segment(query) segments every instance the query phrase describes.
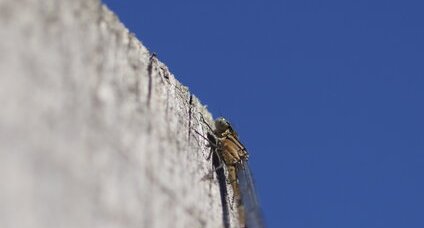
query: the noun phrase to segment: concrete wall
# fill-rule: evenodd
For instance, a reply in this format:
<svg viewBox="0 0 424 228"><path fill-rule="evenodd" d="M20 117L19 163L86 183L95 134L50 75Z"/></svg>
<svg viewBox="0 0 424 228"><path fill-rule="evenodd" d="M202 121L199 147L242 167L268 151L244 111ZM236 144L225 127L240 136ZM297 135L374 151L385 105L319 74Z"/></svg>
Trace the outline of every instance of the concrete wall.
<svg viewBox="0 0 424 228"><path fill-rule="evenodd" d="M96 0L0 0L0 227L40 227L44 228L75 227L237 227L235 211L228 201L231 197L231 189L224 183L218 181L216 173L213 179L203 178L212 168L212 161L206 159L209 152L206 141L200 138L190 128L206 134L206 128L201 125L200 113L210 120L211 116L185 86L181 85L161 62L154 58L150 58L150 53L119 21L117 17Z"/></svg>

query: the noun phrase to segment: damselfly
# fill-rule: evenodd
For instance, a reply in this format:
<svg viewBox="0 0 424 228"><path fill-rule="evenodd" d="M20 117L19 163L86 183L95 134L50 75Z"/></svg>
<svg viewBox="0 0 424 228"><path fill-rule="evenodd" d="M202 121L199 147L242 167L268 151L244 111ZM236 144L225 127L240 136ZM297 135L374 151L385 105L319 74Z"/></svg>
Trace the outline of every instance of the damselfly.
<svg viewBox="0 0 424 228"><path fill-rule="evenodd" d="M258 201L252 176L247 162L248 158L248 153L244 145L240 141L238 135L229 122L221 117L216 119L214 123L216 129L213 129L203 118L203 122L207 125L211 133L208 133L208 137L203 137L208 140L219 158L221 164L216 169L221 168L224 163L228 171L227 181L231 184L233 191L233 201L236 204L238 212L240 226L249 228L264 227L261 211Z"/></svg>

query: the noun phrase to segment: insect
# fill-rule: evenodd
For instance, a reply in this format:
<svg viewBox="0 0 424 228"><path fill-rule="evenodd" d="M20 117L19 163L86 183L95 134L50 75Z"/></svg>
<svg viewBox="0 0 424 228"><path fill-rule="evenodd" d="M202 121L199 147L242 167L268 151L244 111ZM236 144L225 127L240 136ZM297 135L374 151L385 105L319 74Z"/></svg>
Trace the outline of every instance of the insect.
<svg viewBox="0 0 424 228"><path fill-rule="evenodd" d="M207 125L212 134L208 132L208 137L207 139L217 154L221 161L219 166L215 169L221 169L224 163L228 171L227 183L229 182L233 190L233 200L237 207L240 227L247 227L251 228L258 227L264 227L261 212L255 191L253 179L247 161L249 157L248 153L244 145L240 141L237 133L228 121L222 117L217 118L214 123L215 127L215 131L210 127L202 117L203 122Z"/></svg>

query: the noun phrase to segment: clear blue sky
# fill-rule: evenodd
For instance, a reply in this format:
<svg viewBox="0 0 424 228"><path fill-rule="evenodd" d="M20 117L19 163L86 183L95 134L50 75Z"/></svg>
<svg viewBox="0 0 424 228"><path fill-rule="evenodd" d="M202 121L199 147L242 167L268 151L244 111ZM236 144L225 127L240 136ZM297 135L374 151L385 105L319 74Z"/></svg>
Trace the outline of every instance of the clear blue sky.
<svg viewBox="0 0 424 228"><path fill-rule="evenodd" d="M104 0L106 4L117 13L125 25L152 51L156 52L161 60L167 64L176 77L207 105L214 116L225 116L232 121L251 154L250 164L254 173L267 225L271 227L308 228L424 228L424 1L359 0L343 1L278 0L272 1L234 0L194 1L138 1Z"/></svg>

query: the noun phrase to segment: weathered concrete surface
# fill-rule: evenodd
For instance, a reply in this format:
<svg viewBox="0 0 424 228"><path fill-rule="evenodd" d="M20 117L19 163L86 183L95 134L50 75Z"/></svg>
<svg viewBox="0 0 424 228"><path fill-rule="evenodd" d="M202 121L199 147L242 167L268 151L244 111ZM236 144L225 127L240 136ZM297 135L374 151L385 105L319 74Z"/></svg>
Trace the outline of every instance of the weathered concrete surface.
<svg viewBox="0 0 424 228"><path fill-rule="evenodd" d="M46 228L55 227L224 227L225 210L229 210L228 217L232 226L236 226L234 210L222 208L218 181L202 178L212 169L211 161L206 160L208 149L205 141L191 131L190 126L204 133L206 129L200 123L200 112L210 119L211 117L195 97L177 81L164 65L155 59L149 60L149 52L118 20L114 15L96 0L0 0L0 227L41 227Z"/></svg>

